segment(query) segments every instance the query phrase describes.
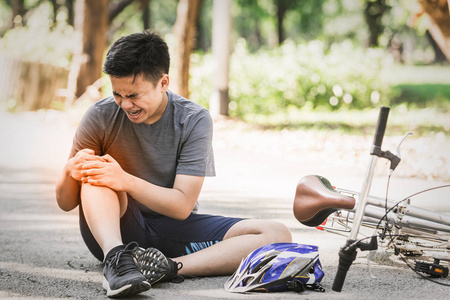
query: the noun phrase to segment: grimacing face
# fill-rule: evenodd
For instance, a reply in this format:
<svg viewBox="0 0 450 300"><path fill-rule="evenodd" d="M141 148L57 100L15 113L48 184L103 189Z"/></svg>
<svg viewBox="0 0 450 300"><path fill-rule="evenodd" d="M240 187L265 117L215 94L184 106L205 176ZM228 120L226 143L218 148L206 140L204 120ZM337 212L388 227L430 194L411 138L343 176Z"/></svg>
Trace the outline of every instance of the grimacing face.
<svg viewBox="0 0 450 300"><path fill-rule="evenodd" d="M130 121L134 123L152 124L159 120L164 112L168 101L166 92L169 84L169 76L165 73L155 85L150 81L141 76L118 77L110 76L114 98L117 104L127 115Z"/></svg>

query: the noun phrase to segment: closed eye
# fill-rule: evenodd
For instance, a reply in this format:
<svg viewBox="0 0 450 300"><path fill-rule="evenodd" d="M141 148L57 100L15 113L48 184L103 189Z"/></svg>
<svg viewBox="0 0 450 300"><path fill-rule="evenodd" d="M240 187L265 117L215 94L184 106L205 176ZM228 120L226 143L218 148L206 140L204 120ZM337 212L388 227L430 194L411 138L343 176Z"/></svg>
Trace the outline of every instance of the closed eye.
<svg viewBox="0 0 450 300"><path fill-rule="evenodd" d="M123 96L116 92L113 92L114 97L119 98L135 99L139 97L141 95L136 93L135 93Z"/></svg>

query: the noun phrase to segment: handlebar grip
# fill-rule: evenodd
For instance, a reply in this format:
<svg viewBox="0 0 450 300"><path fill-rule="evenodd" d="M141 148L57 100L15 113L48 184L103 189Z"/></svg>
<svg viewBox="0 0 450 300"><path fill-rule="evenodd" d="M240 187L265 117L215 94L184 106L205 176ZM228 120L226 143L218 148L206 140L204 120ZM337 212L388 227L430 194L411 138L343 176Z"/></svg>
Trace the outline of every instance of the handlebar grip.
<svg viewBox="0 0 450 300"><path fill-rule="evenodd" d="M375 148L381 149L382 142L384 137L388 117L390 109L389 107L381 106L376 127L376 130L374 135L374 139L373 143L372 150Z"/></svg>
<svg viewBox="0 0 450 300"><path fill-rule="evenodd" d="M357 252L355 248L347 248L346 250L342 248L339 252L339 260L338 269L333 282L332 290L337 292L341 292L346 276L347 272L349 269L352 263L356 258L357 254ZM349 242L348 240L347 243Z"/></svg>
<svg viewBox="0 0 450 300"><path fill-rule="evenodd" d="M332 286L332 290L337 292L341 292L346 276L347 272L348 271L341 268L338 268L337 272L335 276L334 281Z"/></svg>

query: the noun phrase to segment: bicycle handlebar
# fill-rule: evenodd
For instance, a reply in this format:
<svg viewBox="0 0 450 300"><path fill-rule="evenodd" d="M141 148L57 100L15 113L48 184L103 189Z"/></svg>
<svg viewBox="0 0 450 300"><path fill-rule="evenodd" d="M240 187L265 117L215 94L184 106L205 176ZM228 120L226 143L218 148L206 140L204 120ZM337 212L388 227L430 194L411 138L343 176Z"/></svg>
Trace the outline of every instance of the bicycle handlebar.
<svg viewBox="0 0 450 300"><path fill-rule="evenodd" d="M374 135L374 139L371 151L372 156L377 151L381 151L381 147L384 136L387 123L387 121L390 109L389 107L381 106L376 127L376 130Z"/></svg>
<svg viewBox="0 0 450 300"><path fill-rule="evenodd" d="M332 287L332 290L336 292L341 292L346 276L348 270L342 269L343 268L338 268L337 273L336 273Z"/></svg>

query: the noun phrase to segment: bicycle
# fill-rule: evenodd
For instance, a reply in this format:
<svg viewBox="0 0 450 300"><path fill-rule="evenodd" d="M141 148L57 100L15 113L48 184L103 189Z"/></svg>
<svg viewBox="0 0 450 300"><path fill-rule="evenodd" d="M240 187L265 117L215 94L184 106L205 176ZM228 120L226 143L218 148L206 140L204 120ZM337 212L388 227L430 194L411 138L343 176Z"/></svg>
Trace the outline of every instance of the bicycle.
<svg viewBox="0 0 450 300"><path fill-rule="evenodd" d="M339 250L339 262L338 269L333 282L332 290L341 292L347 272L357 255L357 249L364 251L375 251L380 247L388 250L392 250L411 268L422 277L444 278L448 276L448 262L450 262L450 215L420 208L411 204L411 198L423 191L397 201L392 200L387 197L391 175L401 161L399 148L410 132L405 134L397 147L395 154L381 149L386 127L390 107L381 107L376 127L373 144L370 150L371 160L365 178L361 192L357 192L333 187L327 179L316 175L305 176L298 182L294 202L293 211L297 220L307 226L334 233L349 235L346 244ZM369 195L377 158L384 158L390 161L390 168L386 194L385 198ZM413 268L406 259L419 256L422 260L416 260ZM372 234L361 237L365 229L374 230ZM449 188L449 184L434 188Z"/></svg>

